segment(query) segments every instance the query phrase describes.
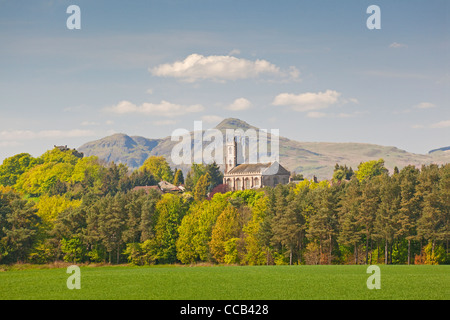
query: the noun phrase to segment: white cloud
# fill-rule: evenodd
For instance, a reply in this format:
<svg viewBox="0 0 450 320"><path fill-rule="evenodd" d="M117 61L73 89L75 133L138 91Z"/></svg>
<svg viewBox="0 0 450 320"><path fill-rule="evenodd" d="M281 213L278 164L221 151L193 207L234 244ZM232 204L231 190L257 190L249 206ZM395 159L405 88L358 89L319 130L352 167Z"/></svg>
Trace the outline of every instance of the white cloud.
<svg viewBox="0 0 450 320"><path fill-rule="evenodd" d="M408 46L405 44L395 42L392 43L388 46L391 48L405 48Z"/></svg>
<svg viewBox="0 0 450 320"><path fill-rule="evenodd" d="M205 56L198 54L191 54L182 61L176 61L173 63L164 64L148 69L153 75L161 77L172 77L181 79L188 82L194 82L199 80L208 79L217 81L221 81L242 79L255 78L265 74L285 78L291 76L299 77L299 72L292 68L288 73L281 71L279 67L265 60L257 60L253 61L228 55L224 56L213 55L209 56Z"/></svg>
<svg viewBox="0 0 450 320"><path fill-rule="evenodd" d="M228 54L229 56L238 55L242 52L238 49L235 49L231 50Z"/></svg>
<svg viewBox="0 0 450 320"><path fill-rule="evenodd" d="M201 105L188 105L190 106L176 104L168 102L164 100L157 104L151 103L144 103L138 106L128 101L121 101L116 105L111 107L105 108L105 110L113 113L120 114L139 114L159 116L169 117L185 115L185 114L199 112L204 110L204 107Z"/></svg>
<svg viewBox="0 0 450 320"><path fill-rule="evenodd" d="M221 122L224 118L216 115L206 115L201 117L202 121L208 123L217 123Z"/></svg>
<svg viewBox="0 0 450 320"><path fill-rule="evenodd" d="M450 120L446 120L442 121L435 123L430 126L432 128L445 128L450 127Z"/></svg>
<svg viewBox="0 0 450 320"><path fill-rule="evenodd" d="M16 147L21 145L22 144L16 141L0 141L0 147Z"/></svg>
<svg viewBox="0 0 450 320"><path fill-rule="evenodd" d="M88 130L72 129L74 130L46 130L35 132L28 130L15 130L7 131L5 130L0 132L0 140L6 141L29 140L39 139L56 138L73 138L94 136L95 132Z"/></svg>
<svg viewBox="0 0 450 320"><path fill-rule="evenodd" d="M363 114L363 112L358 112L358 111L350 113L328 113L316 111L310 111L307 113L307 117L310 118L325 118L323 117L332 118L342 118L340 119L347 118L354 118L359 116Z"/></svg>
<svg viewBox="0 0 450 320"><path fill-rule="evenodd" d="M283 93L276 96L272 104L276 106L290 106L293 110L302 112L314 110L324 109L338 102L341 95L339 92L331 90L326 90L325 92L321 92L315 93L310 92L299 94Z"/></svg>
<svg viewBox="0 0 450 320"><path fill-rule="evenodd" d="M252 107L252 106L251 102L247 99L243 98L238 98L231 104L226 107L226 109L234 111L240 111L248 109Z"/></svg>
<svg viewBox="0 0 450 320"><path fill-rule="evenodd" d="M428 109L436 107L435 105L429 102L423 102L419 104L414 106L414 108L419 109Z"/></svg>
<svg viewBox="0 0 450 320"><path fill-rule="evenodd" d="M80 124L83 126L96 126L100 124L98 122L88 121L84 121Z"/></svg>
<svg viewBox="0 0 450 320"><path fill-rule="evenodd" d="M307 113L307 117L312 118L322 118L327 116L327 114L322 112L312 111Z"/></svg>
<svg viewBox="0 0 450 320"><path fill-rule="evenodd" d="M158 120L160 121L155 121L152 123L158 126L172 125L177 123L179 121L173 120Z"/></svg>
<svg viewBox="0 0 450 320"><path fill-rule="evenodd" d="M419 129L430 128L434 129L449 128L450 126L450 120L444 120L430 125L416 124L411 126L411 128L415 129Z"/></svg>

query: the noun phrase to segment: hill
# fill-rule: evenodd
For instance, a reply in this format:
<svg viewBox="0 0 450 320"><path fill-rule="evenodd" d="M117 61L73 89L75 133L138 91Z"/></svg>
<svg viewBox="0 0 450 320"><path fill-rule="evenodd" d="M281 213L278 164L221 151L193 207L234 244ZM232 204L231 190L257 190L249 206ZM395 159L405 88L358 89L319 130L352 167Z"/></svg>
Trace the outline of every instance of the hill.
<svg viewBox="0 0 450 320"><path fill-rule="evenodd" d="M443 151L448 151L450 150L450 146L446 146L448 147L437 148L439 149L434 149L430 151L429 150L429 154L436 152Z"/></svg>
<svg viewBox="0 0 450 320"><path fill-rule="evenodd" d="M407 165L419 166L432 163L441 164L450 163L450 151L436 151L425 155L410 153L392 146L384 146L372 144L360 143L301 142L280 137L280 163L289 170L301 173L309 179L314 175L321 179L327 179L331 178L336 163L349 166L356 170L357 167L361 162L383 158L388 169L392 171L396 165L399 169ZM125 134L115 134L104 138L84 144L77 149L87 156L95 155L108 162L125 163L131 168L138 168L150 156L161 155L165 157L172 166L171 157L171 151L178 142L172 142L170 136L160 139L151 139L135 136L131 137ZM259 129L241 120L233 118L229 118L224 120L215 127L225 133L226 129L241 129L245 131L249 129ZM190 169L189 165L177 166L186 172ZM269 133L267 142L270 143L271 138ZM211 143L204 142L204 148Z"/></svg>

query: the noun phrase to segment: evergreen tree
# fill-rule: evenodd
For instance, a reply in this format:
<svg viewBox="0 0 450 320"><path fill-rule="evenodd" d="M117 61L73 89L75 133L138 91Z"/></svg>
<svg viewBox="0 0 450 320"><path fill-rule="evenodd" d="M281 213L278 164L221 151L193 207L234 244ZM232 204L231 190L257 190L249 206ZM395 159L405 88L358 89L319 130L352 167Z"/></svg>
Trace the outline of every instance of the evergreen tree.
<svg viewBox="0 0 450 320"><path fill-rule="evenodd" d="M398 221L399 221L398 217L400 208L401 198L401 192L398 175L390 177L388 176L382 176L380 179L380 205L379 205L376 217L375 224L376 233L378 238L383 240L385 244L385 264L391 263L393 254L389 255L390 250L389 245L391 245L391 249L393 241L396 240L400 227Z"/></svg>
<svg viewBox="0 0 450 320"><path fill-rule="evenodd" d="M202 201L206 199L209 191L209 187L211 183L211 179L209 173L206 173L199 178L195 186L194 193L194 200L198 201Z"/></svg>
<svg viewBox="0 0 450 320"><path fill-rule="evenodd" d="M399 229L398 233L399 237L407 239L408 245L407 261L408 265L411 263L411 241L417 239L417 233L416 222L420 214L420 204L419 197L416 196L416 191L418 183L418 176L420 171L413 166L406 166L399 172L400 178L400 185L401 199L398 217Z"/></svg>
<svg viewBox="0 0 450 320"><path fill-rule="evenodd" d="M434 252L436 241L443 241L447 239L448 229L448 214L446 211L448 208L448 204L442 203L442 192L440 189L440 171L437 165L432 164L428 166L423 166L419 178L420 183L417 188L417 195L421 200L421 215L417 221L418 225L417 230L419 237L432 243L432 255Z"/></svg>
<svg viewBox="0 0 450 320"><path fill-rule="evenodd" d="M26 262L28 255L32 248L38 232L38 224L40 220L36 214L36 210L33 203L29 201L21 199L21 196L9 190L6 195L0 191L0 200L1 230L0 235L2 235L0 242L0 260L5 260L5 262Z"/></svg>
<svg viewBox="0 0 450 320"><path fill-rule="evenodd" d="M174 177L173 183L176 187L177 186L184 184L184 178L183 173L181 169L177 169L175 174Z"/></svg>

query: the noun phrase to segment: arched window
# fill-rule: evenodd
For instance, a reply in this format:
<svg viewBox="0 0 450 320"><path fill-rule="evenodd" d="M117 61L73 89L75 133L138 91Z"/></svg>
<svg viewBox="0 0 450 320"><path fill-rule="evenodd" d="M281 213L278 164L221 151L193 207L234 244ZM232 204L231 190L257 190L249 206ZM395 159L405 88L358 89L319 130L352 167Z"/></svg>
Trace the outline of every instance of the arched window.
<svg viewBox="0 0 450 320"><path fill-rule="evenodd" d="M251 179L247 178L246 177L244 187L245 189L249 189L251 188L250 181L250 180Z"/></svg>
<svg viewBox="0 0 450 320"><path fill-rule="evenodd" d="M238 177L238 179L236 179L236 190L242 190L242 186L241 181Z"/></svg>
<svg viewBox="0 0 450 320"><path fill-rule="evenodd" d="M260 186L259 181L260 180L256 177L255 179L254 177L254 185L255 187L259 187Z"/></svg>

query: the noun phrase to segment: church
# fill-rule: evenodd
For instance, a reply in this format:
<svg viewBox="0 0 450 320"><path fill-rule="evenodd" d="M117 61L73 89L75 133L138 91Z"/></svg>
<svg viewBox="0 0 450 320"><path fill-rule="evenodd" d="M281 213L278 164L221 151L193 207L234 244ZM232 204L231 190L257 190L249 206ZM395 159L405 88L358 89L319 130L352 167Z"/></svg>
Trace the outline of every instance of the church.
<svg viewBox="0 0 450 320"><path fill-rule="evenodd" d="M226 184L231 191L261 188L265 186L275 187L278 184L288 184L290 181L290 172L280 165L277 161L266 163L253 163L255 164L246 163L238 164L238 144L235 136L235 138L231 141L227 141L225 152L225 170L223 183Z"/></svg>

